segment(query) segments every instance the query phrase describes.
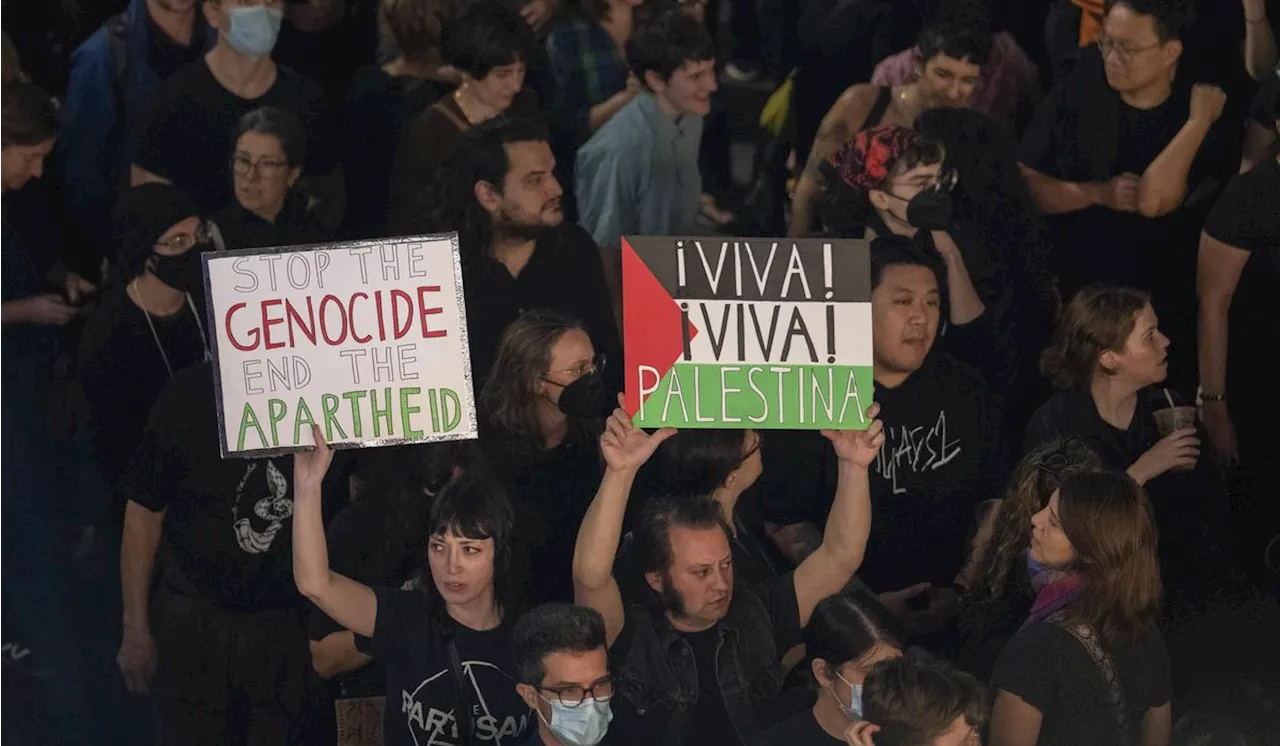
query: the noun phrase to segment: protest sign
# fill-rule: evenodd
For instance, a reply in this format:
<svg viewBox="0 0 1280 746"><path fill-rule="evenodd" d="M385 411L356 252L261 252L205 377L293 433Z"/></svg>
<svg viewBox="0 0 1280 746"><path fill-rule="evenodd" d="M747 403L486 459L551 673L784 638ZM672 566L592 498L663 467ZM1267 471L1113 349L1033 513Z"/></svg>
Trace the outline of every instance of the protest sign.
<svg viewBox="0 0 1280 746"><path fill-rule="evenodd" d="M624 237L622 249L626 373L626 408L640 427L795 429L865 429L871 423L865 414L873 398L869 244L861 240L647 237Z"/></svg>
<svg viewBox="0 0 1280 746"><path fill-rule="evenodd" d="M313 444L312 425L319 425L326 440L337 447L361 447L475 438L477 429L457 235L451 234L254 250L213 252L202 254L214 347L222 456L293 452Z"/></svg>

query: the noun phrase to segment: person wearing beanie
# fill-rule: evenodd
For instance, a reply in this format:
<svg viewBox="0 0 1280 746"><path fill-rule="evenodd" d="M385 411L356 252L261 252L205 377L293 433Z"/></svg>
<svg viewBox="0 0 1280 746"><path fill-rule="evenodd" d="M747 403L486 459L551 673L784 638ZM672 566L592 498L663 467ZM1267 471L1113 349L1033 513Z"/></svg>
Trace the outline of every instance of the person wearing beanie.
<svg viewBox="0 0 1280 746"><path fill-rule="evenodd" d="M124 190L112 216L116 256L123 282L105 290L102 302L87 322L79 347L79 364L88 407L89 449L109 487L113 487L136 448L158 392L178 371L207 357L207 327L199 301L203 282L199 255L209 241L205 224L193 200L170 185L151 183ZM123 505L116 505L113 512L118 522Z"/></svg>

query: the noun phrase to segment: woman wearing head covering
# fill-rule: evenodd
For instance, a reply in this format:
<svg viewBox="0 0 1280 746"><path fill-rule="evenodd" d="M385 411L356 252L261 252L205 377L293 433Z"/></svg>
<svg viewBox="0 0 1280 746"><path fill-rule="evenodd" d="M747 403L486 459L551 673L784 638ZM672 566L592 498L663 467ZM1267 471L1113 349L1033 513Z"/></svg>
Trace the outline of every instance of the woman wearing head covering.
<svg viewBox="0 0 1280 746"><path fill-rule="evenodd" d="M113 233L124 282L105 291L102 303L88 321L81 340L79 358L83 384L88 406L90 451L113 486L136 449L154 400L163 385L181 369L205 359L209 345L201 299L203 282L199 254L209 248L209 232L194 202L171 185L151 183L124 190L113 214Z"/></svg>

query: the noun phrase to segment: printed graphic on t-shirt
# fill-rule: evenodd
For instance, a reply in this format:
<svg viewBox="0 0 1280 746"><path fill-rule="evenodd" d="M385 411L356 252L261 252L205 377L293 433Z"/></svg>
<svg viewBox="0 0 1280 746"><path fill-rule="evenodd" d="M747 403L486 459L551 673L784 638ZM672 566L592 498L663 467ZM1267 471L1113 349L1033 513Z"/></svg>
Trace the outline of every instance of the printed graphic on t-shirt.
<svg viewBox="0 0 1280 746"><path fill-rule="evenodd" d="M265 468L266 496L261 496L245 489L248 482L260 465L257 461L248 463L245 473L237 486L236 500L233 506L233 522L237 543L242 550L251 554L262 554L269 551L275 538L283 526L283 522L292 516L293 502L289 496L288 483L273 461L268 459ZM242 515L242 507L250 500L253 507Z"/></svg>
<svg viewBox="0 0 1280 746"><path fill-rule="evenodd" d="M891 483L893 495L905 494L908 490L899 478L900 473L915 474L941 469L957 457L962 451L961 441L954 431L948 434L946 410L940 410L934 424L930 427L885 426L885 442L875 460L875 472Z"/></svg>
<svg viewBox="0 0 1280 746"><path fill-rule="evenodd" d="M456 719L460 708L451 669L447 666L422 682L412 691L402 690L400 707L415 746L463 746L463 736ZM474 742L498 746L513 743L523 732L529 720L528 710L521 716L494 716L488 698L497 692L514 694L514 681L493 663L477 660L462 660L464 685L469 689L465 693L472 717ZM446 702L449 710L439 709Z"/></svg>

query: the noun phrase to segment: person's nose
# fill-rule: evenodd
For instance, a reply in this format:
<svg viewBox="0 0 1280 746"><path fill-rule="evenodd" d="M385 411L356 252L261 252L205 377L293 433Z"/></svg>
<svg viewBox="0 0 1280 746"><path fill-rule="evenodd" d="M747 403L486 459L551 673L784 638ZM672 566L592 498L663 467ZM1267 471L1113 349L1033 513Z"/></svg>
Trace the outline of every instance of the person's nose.
<svg viewBox="0 0 1280 746"><path fill-rule="evenodd" d="M563 189L560 183L553 175L548 178L548 193L550 198L558 198L564 195Z"/></svg>
<svg viewBox="0 0 1280 746"><path fill-rule="evenodd" d="M43 171L43 158L35 161L31 171L32 178L38 179L42 177Z"/></svg>
<svg viewBox="0 0 1280 746"><path fill-rule="evenodd" d="M446 566L447 572L451 575L455 575L459 574L462 568L462 550L459 546L449 550L448 560Z"/></svg>
<svg viewBox="0 0 1280 746"><path fill-rule="evenodd" d="M732 581L731 570L728 568L722 568L714 573L715 579L713 588L716 592L721 593L727 592L731 585Z"/></svg>

